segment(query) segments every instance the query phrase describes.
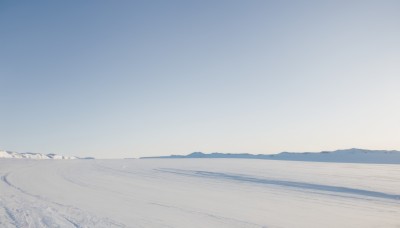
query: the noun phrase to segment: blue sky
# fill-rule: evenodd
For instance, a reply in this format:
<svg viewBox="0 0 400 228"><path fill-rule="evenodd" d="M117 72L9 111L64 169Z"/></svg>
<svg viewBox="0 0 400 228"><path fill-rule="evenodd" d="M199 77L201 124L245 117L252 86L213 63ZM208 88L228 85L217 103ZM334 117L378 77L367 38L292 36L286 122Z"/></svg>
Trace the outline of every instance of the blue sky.
<svg viewBox="0 0 400 228"><path fill-rule="evenodd" d="M273 153L283 151L314 151L356 147L375 149L400 149L400 13L400 1L337 1L333 2L313 1L1 1L0 6L0 90L0 148L22 152L26 151L107 158L133 157L172 154L184 154L195 151L212 152L224 152Z"/></svg>

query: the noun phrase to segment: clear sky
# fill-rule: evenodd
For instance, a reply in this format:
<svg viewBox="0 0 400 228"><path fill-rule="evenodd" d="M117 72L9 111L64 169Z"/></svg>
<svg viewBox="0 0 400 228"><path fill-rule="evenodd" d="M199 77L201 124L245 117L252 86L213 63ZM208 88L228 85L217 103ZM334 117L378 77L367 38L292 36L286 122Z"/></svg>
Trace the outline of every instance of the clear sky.
<svg viewBox="0 0 400 228"><path fill-rule="evenodd" d="M370 149L400 149L400 1L237 1L233 0L187 1L11 1L0 1L0 148L20 152L35 152L107 158L116 158L189 153L194 151L213 152L225 152L272 153L284 151L310 151L331 150L355 147Z"/></svg>

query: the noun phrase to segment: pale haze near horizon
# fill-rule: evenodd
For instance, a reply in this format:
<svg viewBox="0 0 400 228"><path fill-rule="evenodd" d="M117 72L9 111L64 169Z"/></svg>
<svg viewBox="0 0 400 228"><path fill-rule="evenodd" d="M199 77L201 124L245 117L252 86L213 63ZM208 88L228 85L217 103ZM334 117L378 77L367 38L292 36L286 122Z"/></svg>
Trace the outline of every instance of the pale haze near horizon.
<svg viewBox="0 0 400 228"><path fill-rule="evenodd" d="M103 1L1 1L0 6L0 82L2 94L0 98L0 148L21 152L53 153L104 158L119 158L190 153L194 151L242 153L274 153L284 151L312 151L331 150L355 147L371 149L400 149L400 1L339 1L335 2L301 1Z"/></svg>

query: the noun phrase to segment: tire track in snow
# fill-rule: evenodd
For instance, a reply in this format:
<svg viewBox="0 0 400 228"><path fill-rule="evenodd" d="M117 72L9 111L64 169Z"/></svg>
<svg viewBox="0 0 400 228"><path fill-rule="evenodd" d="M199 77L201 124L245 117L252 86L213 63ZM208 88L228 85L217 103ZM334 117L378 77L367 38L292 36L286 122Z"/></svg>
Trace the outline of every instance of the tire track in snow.
<svg viewBox="0 0 400 228"><path fill-rule="evenodd" d="M19 223L16 218L12 212L8 207L4 207L5 212L8 217L9 219L10 217L11 223L11 224L15 225L13 226L20 228L18 227L22 227L19 224Z"/></svg>
<svg viewBox="0 0 400 228"><path fill-rule="evenodd" d="M61 204L47 199L41 196L30 193L11 183L8 178L11 173L6 173L0 177L1 182L5 186L9 188L12 192L17 193L13 197L1 196L8 206L3 207L5 214L9 217L10 223L17 227L75 227L73 228L82 227L126 227L125 225L111 220L107 218L99 218L89 214L75 207Z"/></svg>
<svg viewBox="0 0 400 228"><path fill-rule="evenodd" d="M328 194L336 196L344 196L342 194L347 194L360 197L365 199L365 197L369 197L386 200L390 200L396 203L400 203L400 195L392 194L381 192L347 187L326 185L292 181L269 179L236 174L204 171L192 170L168 169L156 169L157 171L174 174L195 177L214 179L223 180L235 181L247 183L270 185L292 188L292 189L309 190L314 190L328 193Z"/></svg>

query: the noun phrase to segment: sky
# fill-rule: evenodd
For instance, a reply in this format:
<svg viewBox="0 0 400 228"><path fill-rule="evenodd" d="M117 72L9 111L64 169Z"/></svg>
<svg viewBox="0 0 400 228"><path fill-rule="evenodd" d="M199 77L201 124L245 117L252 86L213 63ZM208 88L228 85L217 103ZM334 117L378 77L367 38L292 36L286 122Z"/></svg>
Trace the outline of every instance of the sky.
<svg viewBox="0 0 400 228"><path fill-rule="evenodd" d="M190 153L194 151L265 154L286 151L315 151L354 148L400 150L400 1L243 1L231 0L179 1L109 1L97 0L77 1L7 1L0 1L0 149L22 152L53 153L101 158L121 158Z"/></svg>

